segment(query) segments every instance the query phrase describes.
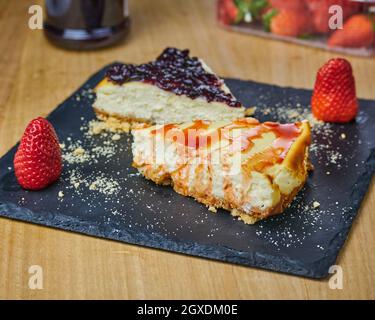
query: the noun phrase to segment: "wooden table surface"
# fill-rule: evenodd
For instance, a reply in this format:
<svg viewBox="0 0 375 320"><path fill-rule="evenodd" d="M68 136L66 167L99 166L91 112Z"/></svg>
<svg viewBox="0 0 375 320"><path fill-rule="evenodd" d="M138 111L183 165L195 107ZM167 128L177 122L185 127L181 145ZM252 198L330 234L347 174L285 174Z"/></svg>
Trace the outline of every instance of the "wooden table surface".
<svg viewBox="0 0 375 320"><path fill-rule="evenodd" d="M106 298L136 299L140 298L185 299L189 298L216 299L264 299L275 298L316 299L375 298L375 213L375 186L373 182L347 242L337 262L343 269L343 290L333 290L329 288L328 279L319 281L212 261L109 241L0 218L0 298L54 299L83 298L95 299ZM130 8L133 21L131 37L119 47L93 52L70 52L55 48L46 42L42 30L29 30L28 25L28 7L36 1L19 0L15 1L0 0L0 123L0 156L19 140L27 123L34 117L46 115L77 88L93 73L107 63L117 60L139 63L151 60L167 46L190 48L193 54L202 57L219 75L288 86L312 88L317 70L326 60L337 55L326 52L224 31L218 28L215 22L214 0L130 0ZM375 99L375 58L348 57L354 68L359 96ZM28 268L32 265L40 265L43 269L43 290L31 290L28 286L29 275Z"/></svg>

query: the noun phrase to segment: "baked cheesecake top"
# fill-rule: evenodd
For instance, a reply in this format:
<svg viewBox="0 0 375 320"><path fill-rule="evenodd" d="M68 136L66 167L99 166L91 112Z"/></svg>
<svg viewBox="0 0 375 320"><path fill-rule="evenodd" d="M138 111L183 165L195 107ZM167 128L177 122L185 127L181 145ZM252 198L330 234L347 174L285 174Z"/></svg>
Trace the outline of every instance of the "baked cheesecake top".
<svg viewBox="0 0 375 320"><path fill-rule="evenodd" d="M193 121L191 125L181 130L179 125L175 124L166 124L157 129L152 129L151 134L160 134L167 136L170 131L175 131L171 135L173 141L184 144L186 147L198 149L201 148L207 148L218 140L227 139L232 143L236 140L240 152L249 152L253 146L253 140L261 138L263 134L272 133L276 136L271 146L273 152L261 154L266 158L269 157L265 163L270 164L283 161L291 146L301 133L302 122L297 123L283 124L272 122L267 122L261 123L254 118L235 119L232 123L218 127L215 131L206 132L210 127L212 123L208 121L197 120ZM230 135L230 131L235 129L239 130L240 135L234 136ZM176 135L176 131L182 131L182 136Z"/></svg>
<svg viewBox="0 0 375 320"><path fill-rule="evenodd" d="M213 73L208 72L198 58L189 56L189 50L180 50L176 48L166 48L156 60L148 63L139 65L127 64L117 64L109 68L106 74L107 78L112 82L120 85L127 82L138 81L155 85L161 89L172 92L177 95L185 95L193 99L200 97L204 98L209 102L214 101L224 103L231 107L242 107L241 103L231 94L226 92L222 89L223 81Z"/></svg>

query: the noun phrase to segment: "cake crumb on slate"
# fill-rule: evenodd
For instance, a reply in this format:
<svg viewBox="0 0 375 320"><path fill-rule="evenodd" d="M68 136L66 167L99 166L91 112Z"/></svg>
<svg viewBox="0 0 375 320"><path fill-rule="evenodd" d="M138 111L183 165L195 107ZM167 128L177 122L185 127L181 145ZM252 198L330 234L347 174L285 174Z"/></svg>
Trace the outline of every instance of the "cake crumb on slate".
<svg viewBox="0 0 375 320"><path fill-rule="evenodd" d="M127 133L130 131L131 127L130 123L120 121L120 120L113 117L109 117L111 118L106 118L105 121L97 120L93 120L89 122L89 127L88 134L91 135L96 135L101 134L101 133L106 131L114 133L119 133L123 132Z"/></svg>
<svg viewBox="0 0 375 320"><path fill-rule="evenodd" d="M91 183L89 187L89 190L96 190L97 188L96 182L95 181Z"/></svg>
<svg viewBox="0 0 375 320"><path fill-rule="evenodd" d="M98 176L91 184L89 187L90 190L95 190L105 195L111 195L119 192L120 191L120 187L118 182L114 179L103 176Z"/></svg>
<svg viewBox="0 0 375 320"><path fill-rule="evenodd" d="M89 133L93 135L97 135L101 133L106 130L106 124L104 122L100 121L92 120L89 124Z"/></svg>
<svg viewBox="0 0 375 320"><path fill-rule="evenodd" d="M313 206L314 209L318 208L319 206L320 208L320 203L318 201L314 201L312 206Z"/></svg>
<svg viewBox="0 0 375 320"><path fill-rule="evenodd" d="M85 154L85 150L81 147L77 147L73 152L73 155L76 156L81 156Z"/></svg>
<svg viewBox="0 0 375 320"><path fill-rule="evenodd" d="M62 156L63 160L69 164L79 163L83 163L89 160L90 156L88 152L83 148L81 147L82 143L79 139L75 142L71 143L71 140L67 139L67 143L65 143L65 148L61 151L63 151Z"/></svg>
<svg viewBox="0 0 375 320"><path fill-rule="evenodd" d="M248 107L250 108L246 108L245 113L245 115L246 117L253 116L257 108L255 107Z"/></svg>
<svg viewBox="0 0 375 320"><path fill-rule="evenodd" d="M107 177L104 173L100 172L92 172L88 175L84 175L81 171L77 169L73 169L70 174L67 178L70 188L75 190L79 196L83 196L83 188L87 189L86 190L98 192L106 196L114 195L121 191L121 187L118 181L111 177Z"/></svg>

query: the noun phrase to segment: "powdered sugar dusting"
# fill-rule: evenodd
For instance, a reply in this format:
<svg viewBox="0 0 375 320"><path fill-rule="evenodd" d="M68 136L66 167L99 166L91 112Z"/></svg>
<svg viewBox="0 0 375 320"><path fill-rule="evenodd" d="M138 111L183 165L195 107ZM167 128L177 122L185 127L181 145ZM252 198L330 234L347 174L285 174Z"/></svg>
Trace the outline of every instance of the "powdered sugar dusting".
<svg viewBox="0 0 375 320"><path fill-rule="evenodd" d="M66 183L64 201L61 202L61 207L74 206L65 200L69 197L82 202L87 208L87 214L97 214L101 210L105 211L105 224L110 225L113 230L122 230L124 226L130 230L145 230L148 234L169 237L178 237L182 234L186 237L194 240L197 234L205 234L207 244L217 244L224 234L233 240L237 249L249 250L253 248L253 241L268 245L275 250L300 248L313 241L321 232L334 230L337 225L337 219L343 218L351 206L344 206L342 217L335 215L338 207L342 208L343 203L336 203L333 191L328 189L326 200L306 197L315 186L312 179L301 192L300 192L285 213L250 226L239 222L223 209L216 213L210 212L204 205L198 204L192 199L178 195L169 187L162 187L146 180L131 165L131 135L118 128L118 123L110 127L106 124L95 119L82 120L80 140L68 139L61 141L63 145L64 162L68 170L64 170L63 178ZM317 167L312 175L324 174L334 179L341 169L346 168L348 164L348 157L343 152L337 140L343 145L350 141L343 127L341 131L334 125L317 121L305 106L293 100L270 107L266 104L269 98L266 94L258 99L262 101L255 106L255 116L265 121L278 121L283 123L308 120L312 126L313 139L310 151L313 164ZM315 250L325 250L326 246L316 240ZM228 230L228 223L221 223L231 218L234 229ZM325 172L320 172L322 167Z"/></svg>

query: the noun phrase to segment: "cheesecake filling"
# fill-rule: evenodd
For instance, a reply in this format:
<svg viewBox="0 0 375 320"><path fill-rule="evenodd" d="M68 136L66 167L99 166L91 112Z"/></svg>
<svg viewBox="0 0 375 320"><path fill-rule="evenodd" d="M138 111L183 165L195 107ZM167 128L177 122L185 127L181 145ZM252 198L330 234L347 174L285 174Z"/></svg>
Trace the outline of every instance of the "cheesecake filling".
<svg viewBox="0 0 375 320"><path fill-rule="evenodd" d="M94 104L95 109L119 118L126 118L135 119L141 122L154 123L161 123L170 122L179 123L187 121L202 119L209 120L230 120L244 116L244 108L230 108L225 104L214 101L210 102L208 107L206 99L199 97L193 100L184 95L178 96L171 92L163 90L153 85L141 82L131 82L121 85L109 85L106 80L103 84L96 89L96 100Z"/></svg>

